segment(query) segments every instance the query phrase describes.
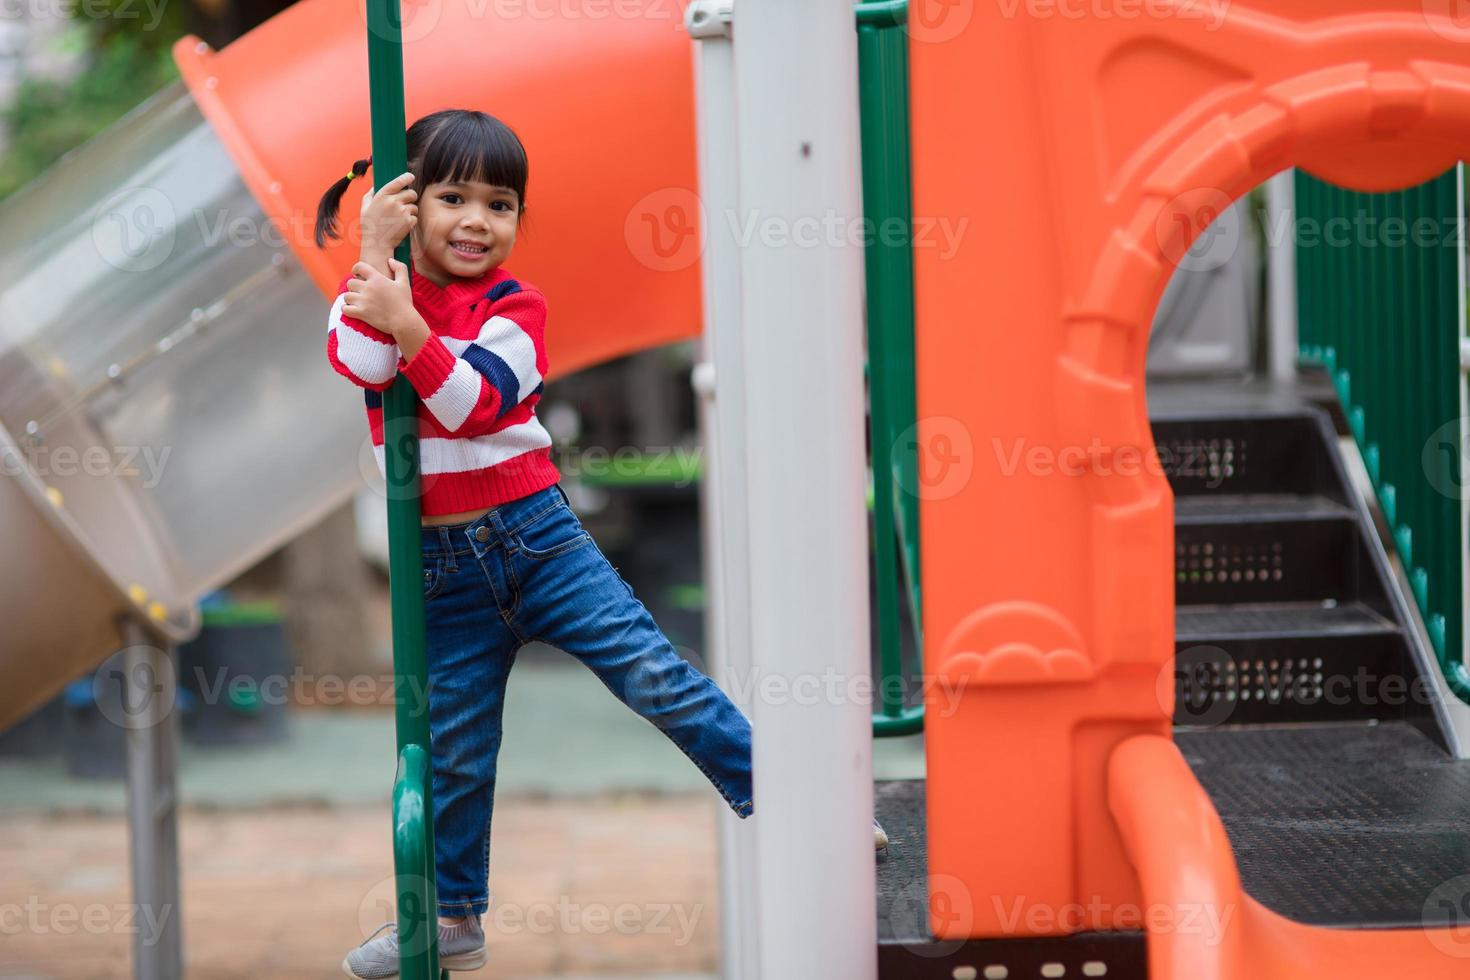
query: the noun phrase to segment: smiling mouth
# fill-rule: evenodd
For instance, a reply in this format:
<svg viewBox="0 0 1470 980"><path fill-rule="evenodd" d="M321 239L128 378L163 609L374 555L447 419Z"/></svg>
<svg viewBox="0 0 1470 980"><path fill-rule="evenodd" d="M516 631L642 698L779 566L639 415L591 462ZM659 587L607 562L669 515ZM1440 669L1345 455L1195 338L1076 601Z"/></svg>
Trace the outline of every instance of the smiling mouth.
<svg viewBox="0 0 1470 980"><path fill-rule="evenodd" d="M468 258L476 258L481 257L488 252L488 246L475 243L465 242L450 242L451 249L462 256Z"/></svg>

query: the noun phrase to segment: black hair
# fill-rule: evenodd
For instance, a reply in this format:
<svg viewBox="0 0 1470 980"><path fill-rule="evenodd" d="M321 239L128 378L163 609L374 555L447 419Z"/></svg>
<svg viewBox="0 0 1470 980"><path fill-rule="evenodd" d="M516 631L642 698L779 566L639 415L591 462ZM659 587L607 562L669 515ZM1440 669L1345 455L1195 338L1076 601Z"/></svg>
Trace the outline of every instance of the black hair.
<svg viewBox="0 0 1470 980"><path fill-rule="evenodd" d="M516 192L520 215L525 212L525 189L528 178L528 159L523 145L510 127L489 114L475 110L445 109L426 115L412 124L406 134L408 169L416 177L413 186L421 194L429 184L453 181L477 181L509 188ZM319 203L315 227L315 241L319 248L325 247L327 238L338 238L337 216L341 200L352 178L343 175L328 189ZM371 156L354 162L350 171L354 177L363 175L371 164Z"/></svg>

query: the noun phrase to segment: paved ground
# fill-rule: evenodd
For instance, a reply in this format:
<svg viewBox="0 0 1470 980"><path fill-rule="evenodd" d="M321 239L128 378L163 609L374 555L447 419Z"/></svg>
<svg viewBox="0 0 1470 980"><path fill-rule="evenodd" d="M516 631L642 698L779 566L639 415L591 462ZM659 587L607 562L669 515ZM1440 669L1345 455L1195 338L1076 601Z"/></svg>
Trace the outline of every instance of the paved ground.
<svg viewBox="0 0 1470 980"><path fill-rule="evenodd" d="M661 977L671 973L706 977L716 969L719 937L715 800L702 795L660 799L616 798L568 801L498 800L490 882L497 901L486 921L490 962L480 971L455 976L496 978ZM238 811L185 810L182 821L183 933L190 980L249 977L288 980L337 976L342 955L392 914L387 813L377 806ZM30 816L7 818L0 854L4 886L0 901L0 977L121 978L130 977L129 952L134 930L151 926L130 913L126 829L115 816Z"/></svg>
<svg viewBox="0 0 1470 980"><path fill-rule="evenodd" d="M489 920L491 963L474 977L708 980L718 963L717 810L723 803L693 765L653 727L618 702L588 670L557 650L524 651L510 680L495 818L491 884L502 914ZM287 742L251 749L201 749L186 744L181 764L184 938L190 978L300 978L336 976L341 956L390 914L386 880L391 872L388 802L393 770L393 719L387 710L296 711ZM105 978L128 976L131 916L122 784L68 778L58 756L39 760L0 760L0 977ZM877 742L874 769L879 778L911 778L924 772L921 738Z"/></svg>

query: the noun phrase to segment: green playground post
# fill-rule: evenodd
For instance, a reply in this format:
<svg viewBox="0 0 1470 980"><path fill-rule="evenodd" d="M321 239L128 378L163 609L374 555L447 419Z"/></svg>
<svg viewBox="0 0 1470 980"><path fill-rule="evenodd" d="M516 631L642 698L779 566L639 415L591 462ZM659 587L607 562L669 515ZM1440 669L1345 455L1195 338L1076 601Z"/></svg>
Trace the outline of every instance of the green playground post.
<svg viewBox="0 0 1470 980"><path fill-rule="evenodd" d="M395 898L400 948L400 975L406 980L447 980L447 971L440 973L438 963L433 827L431 750L427 693L426 647L422 577L420 479L416 392L401 373L384 395L384 435L398 766L393 791L393 836L395 867ZM367 0L372 166L375 188L407 170L401 10L398 0ZM407 238L395 248L395 257L411 269L411 247Z"/></svg>
<svg viewBox="0 0 1470 980"><path fill-rule="evenodd" d="M880 0L856 5L864 214L872 227L904 230L898 241L886 231L865 245L868 376L870 399L870 436L879 637L879 710L873 714L874 737L911 735L923 729L924 706L907 707L891 681L904 677L901 648L901 603L909 602L916 648L922 653L918 535L919 485L917 472L916 397L909 144L907 35L904 29L908 0Z"/></svg>

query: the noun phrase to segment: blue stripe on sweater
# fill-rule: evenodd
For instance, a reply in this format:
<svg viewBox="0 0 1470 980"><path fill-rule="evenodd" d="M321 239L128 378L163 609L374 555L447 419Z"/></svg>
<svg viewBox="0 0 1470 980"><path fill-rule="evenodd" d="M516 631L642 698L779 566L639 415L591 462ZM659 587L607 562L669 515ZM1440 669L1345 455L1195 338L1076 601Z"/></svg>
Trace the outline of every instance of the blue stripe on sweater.
<svg viewBox="0 0 1470 980"><path fill-rule="evenodd" d="M474 369L488 380L501 394L501 405L497 415L497 419L519 403L519 382L513 369L498 355L476 344L470 344L461 355Z"/></svg>
<svg viewBox="0 0 1470 980"><path fill-rule="evenodd" d="M485 298L491 301L492 303L507 296L521 291L521 287L517 281L513 279L508 279L493 287L485 294Z"/></svg>
<svg viewBox="0 0 1470 980"><path fill-rule="evenodd" d="M381 409L383 406L383 397L381 391L370 389L364 389L364 394L366 407L370 410Z"/></svg>

